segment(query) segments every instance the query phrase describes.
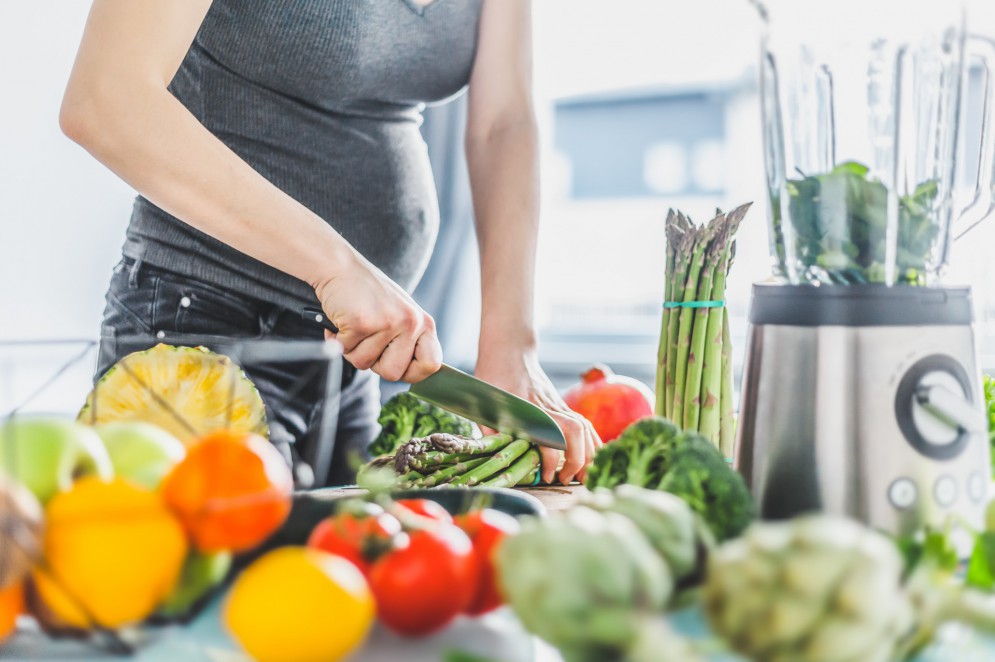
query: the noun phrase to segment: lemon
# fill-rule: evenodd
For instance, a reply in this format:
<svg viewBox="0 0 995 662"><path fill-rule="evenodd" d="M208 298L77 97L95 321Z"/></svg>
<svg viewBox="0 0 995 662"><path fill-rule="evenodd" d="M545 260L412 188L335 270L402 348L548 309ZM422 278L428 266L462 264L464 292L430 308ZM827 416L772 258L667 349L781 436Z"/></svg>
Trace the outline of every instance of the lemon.
<svg viewBox="0 0 995 662"><path fill-rule="evenodd" d="M373 622L375 610L372 594L361 572L347 560L320 550L291 546L268 552L243 571L232 586L224 606L222 618L229 631L250 656L259 662L333 662L347 656L363 642Z"/></svg>
<svg viewBox="0 0 995 662"><path fill-rule="evenodd" d="M180 523L167 508L159 494L122 479L103 481L96 477L88 477L77 481L68 491L55 495L45 510L46 526L43 541L43 562L33 571L34 581L42 601L63 624L85 629L96 625L113 628L139 621L147 617L176 586L188 548L187 539Z"/></svg>

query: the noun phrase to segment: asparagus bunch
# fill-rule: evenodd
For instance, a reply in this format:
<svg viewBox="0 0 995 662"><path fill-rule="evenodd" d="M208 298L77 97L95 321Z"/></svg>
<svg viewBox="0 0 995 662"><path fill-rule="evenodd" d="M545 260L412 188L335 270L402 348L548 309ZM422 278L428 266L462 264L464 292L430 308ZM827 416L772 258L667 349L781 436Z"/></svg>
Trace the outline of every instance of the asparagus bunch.
<svg viewBox="0 0 995 662"><path fill-rule="evenodd" d="M719 447L727 457L731 456L735 422L733 417L731 353L727 307L708 303L724 301L727 276L735 255L735 234L749 207L749 202L726 214L718 210L713 220L699 227L682 213L671 210L666 221L667 252L666 263L665 299L670 305L664 308L658 356L656 384L656 413L675 422L686 430L699 432Z"/></svg>
<svg viewBox="0 0 995 662"><path fill-rule="evenodd" d="M421 439L413 439L399 447L394 455L377 458L368 467L392 467L402 486L426 488L447 485L502 487L534 484L540 470L540 455L538 449L530 442L502 434L496 434L477 439L442 433L437 433Z"/></svg>

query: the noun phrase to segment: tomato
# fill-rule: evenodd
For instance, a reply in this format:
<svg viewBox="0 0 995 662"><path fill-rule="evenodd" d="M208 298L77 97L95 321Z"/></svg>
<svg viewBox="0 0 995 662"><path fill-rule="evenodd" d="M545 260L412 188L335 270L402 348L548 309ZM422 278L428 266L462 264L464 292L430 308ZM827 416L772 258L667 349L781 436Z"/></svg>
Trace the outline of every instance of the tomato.
<svg viewBox="0 0 995 662"><path fill-rule="evenodd" d="M403 499L396 502L398 504L419 515L443 522L452 523L453 519L449 512L442 506L438 503L429 499L417 498L411 499Z"/></svg>
<svg viewBox="0 0 995 662"><path fill-rule="evenodd" d="M517 534L520 529L519 522L513 517L503 512L491 509L484 509L457 516L456 523L471 539L479 569L478 586L474 597L466 611L470 615L481 615L495 609L505 603L497 587L497 580L493 558L495 550L499 544L506 536Z"/></svg>
<svg viewBox="0 0 995 662"><path fill-rule="evenodd" d="M312 531L307 542L308 547L325 551L347 559L357 566L366 576L369 572L370 566L368 559L377 555L390 547L394 538L401 532L401 524L395 517L374 504L366 504L356 509L339 513L320 522Z"/></svg>
<svg viewBox="0 0 995 662"><path fill-rule="evenodd" d="M441 629L467 608L474 596L478 572L472 544L467 535L454 525L442 524L429 528L409 532L407 544L385 554L374 563L369 575L369 582L376 600L378 616L382 623L393 631L406 636L423 636Z"/></svg>

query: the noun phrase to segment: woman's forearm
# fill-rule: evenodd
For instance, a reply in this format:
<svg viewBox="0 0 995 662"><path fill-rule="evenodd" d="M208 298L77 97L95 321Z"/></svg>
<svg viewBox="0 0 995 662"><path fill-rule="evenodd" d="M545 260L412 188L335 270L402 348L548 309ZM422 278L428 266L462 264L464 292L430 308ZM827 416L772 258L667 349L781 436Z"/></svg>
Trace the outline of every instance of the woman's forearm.
<svg viewBox="0 0 995 662"><path fill-rule="evenodd" d="M481 344L497 341L504 346L510 342L527 348L536 344L534 324L533 295L538 225L538 177L537 130L530 114L524 114L520 119L479 135L467 135L467 157L474 202L477 233L480 253L482 297Z"/></svg>
<svg viewBox="0 0 995 662"><path fill-rule="evenodd" d="M317 287L356 257L350 246L327 223L265 179L211 133L156 80L108 83L83 77L68 87L60 119L64 132L157 206L187 223L246 254Z"/></svg>

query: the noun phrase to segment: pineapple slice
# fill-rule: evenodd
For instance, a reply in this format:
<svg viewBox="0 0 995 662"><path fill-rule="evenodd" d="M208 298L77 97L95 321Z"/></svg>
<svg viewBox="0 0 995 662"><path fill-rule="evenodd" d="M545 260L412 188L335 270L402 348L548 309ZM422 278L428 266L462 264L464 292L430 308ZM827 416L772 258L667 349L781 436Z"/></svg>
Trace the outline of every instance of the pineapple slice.
<svg viewBox="0 0 995 662"><path fill-rule="evenodd" d="M256 387L240 368L226 356L214 353L203 347L176 347L159 343L154 348L126 355L98 381L78 416L79 422L94 425L115 421L142 421L160 426L187 444L211 432L222 429L268 435L264 405Z"/></svg>

